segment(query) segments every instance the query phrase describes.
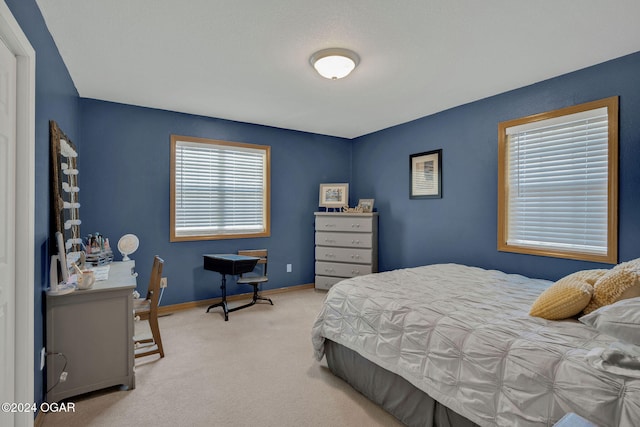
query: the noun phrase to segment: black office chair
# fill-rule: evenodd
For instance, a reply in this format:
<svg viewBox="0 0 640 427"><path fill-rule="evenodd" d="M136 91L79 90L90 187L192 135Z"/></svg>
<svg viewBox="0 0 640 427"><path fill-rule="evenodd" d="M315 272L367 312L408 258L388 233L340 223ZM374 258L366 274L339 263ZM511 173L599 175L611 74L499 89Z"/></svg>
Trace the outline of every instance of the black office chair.
<svg viewBox="0 0 640 427"><path fill-rule="evenodd" d="M238 255L257 257L260 258L256 265L256 269L252 272L243 274L237 279L236 283L241 284L247 284L253 286L253 297L251 302L247 306L253 305L259 300L268 301L272 306L273 304L271 299L261 296L259 292L259 285L268 281L267 274L267 259L268 257L266 249L260 249L258 250L242 250L238 251Z"/></svg>

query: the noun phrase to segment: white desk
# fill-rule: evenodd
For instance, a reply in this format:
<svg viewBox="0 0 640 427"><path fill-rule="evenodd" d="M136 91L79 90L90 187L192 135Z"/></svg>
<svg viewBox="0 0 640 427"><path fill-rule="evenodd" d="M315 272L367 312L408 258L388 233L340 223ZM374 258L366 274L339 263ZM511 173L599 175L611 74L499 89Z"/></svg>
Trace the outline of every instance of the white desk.
<svg viewBox="0 0 640 427"><path fill-rule="evenodd" d="M69 294L56 296L46 295L46 353L62 353L64 357L60 355L47 355L46 401L51 403L73 396L116 385L122 385L130 389L135 388L134 365L133 320L133 298L132 293L136 286L136 277L132 275L135 261L110 263L109 279L105 281L96 281L92 288L87 290L77 290ZM65 382L58 381L63 370L68 373Z"/></svg>

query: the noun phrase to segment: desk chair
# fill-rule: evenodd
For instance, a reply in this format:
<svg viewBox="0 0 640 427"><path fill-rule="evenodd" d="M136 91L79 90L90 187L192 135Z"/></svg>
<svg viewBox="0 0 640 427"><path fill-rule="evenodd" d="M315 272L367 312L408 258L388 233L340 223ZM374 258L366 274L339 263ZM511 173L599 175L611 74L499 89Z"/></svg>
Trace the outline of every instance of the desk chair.
<svg viewBox="0 0 640 427"><path fill-rule="evenodd" d="M253 286L253 297L251 302L246 306L254 305L259 300L267 301L273 306L273 302L268 298L260 296L259 291L259 285L268 281L267 274L267 265L268 251L265 249L261 249L257 250L242 250L238 251L238 255L257 257L259 258L256 268L253 272L241 274L235 283L242 284L247 284Z"/></svg>
<svg viewBox="0 0 640 427"><path fill-rule="evenodd" d="M147 295L145 299L134 299L134 316L142 320L147 320L151 330L152 338L144 337L134 337L135 347L135 358L141 357L154 354L159 354L162 359L164 354L158 322L158 308L160 289L160 284L164 261L159 257L155 255L149 282Z"/></svg>

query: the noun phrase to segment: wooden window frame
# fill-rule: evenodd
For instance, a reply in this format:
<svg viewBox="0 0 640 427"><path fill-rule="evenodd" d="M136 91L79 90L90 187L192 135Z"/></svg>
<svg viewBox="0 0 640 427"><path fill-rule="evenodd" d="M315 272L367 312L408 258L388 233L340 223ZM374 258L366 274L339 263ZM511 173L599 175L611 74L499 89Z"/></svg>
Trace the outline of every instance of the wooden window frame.
<svg viewBox="0 0 640 427"><path fill-rule="evenodd" d="M618 131L619 100L617 96L608 98L516 119L499 123L498 130L498 251L580 260L616 264L618 260ZM507 128L532 122L554 118L590 110L596 109L606 107L608 111L608 169L607 222L607 253L603 255L559 249L541 249L507 244L509 217L508 206L509 200L508 165L508 138L506 132Z"/></svg>
<svg viewBox="0 0 640 427"><path fill-rule="evenodd" d="M175 135L171 135L171 164L170 219L170 242L190 241L213 240L252 238L270 237L270 189L270 146L226 141L195 137ZM176 146L178 141L233 147L239 147L262 150L265 150L265 176L264 213L264 231L255 233L204 234L200 235L192 235L184 236L176 234Z"/></svg>

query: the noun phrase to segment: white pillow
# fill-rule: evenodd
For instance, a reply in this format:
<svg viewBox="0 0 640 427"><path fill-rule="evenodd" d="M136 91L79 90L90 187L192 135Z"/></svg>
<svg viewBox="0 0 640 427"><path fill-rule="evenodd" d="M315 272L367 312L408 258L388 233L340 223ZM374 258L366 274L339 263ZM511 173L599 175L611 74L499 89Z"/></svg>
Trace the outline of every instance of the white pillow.
<svg viewBox="0 0 640 427"><path fill-rule="evenodd" d="M613 304L604 306L590 313L579 318L579 321L586 325L590 326L605 334L613 336L623 341L637 345L640 345L640 297L621 300Z"/></svg>

